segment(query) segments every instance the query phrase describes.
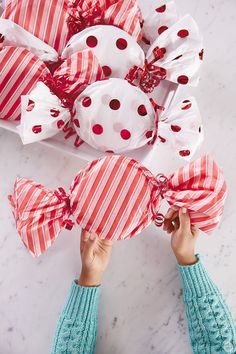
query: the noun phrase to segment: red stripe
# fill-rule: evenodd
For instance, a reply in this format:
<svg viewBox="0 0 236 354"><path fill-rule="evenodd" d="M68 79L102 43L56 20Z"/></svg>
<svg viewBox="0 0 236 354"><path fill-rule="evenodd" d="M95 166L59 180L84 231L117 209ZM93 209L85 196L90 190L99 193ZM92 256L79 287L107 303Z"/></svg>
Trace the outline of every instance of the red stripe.
<svg viewBox="0 0 236 354"><path fill-rule="evenodd" d="M42 17L43 17L44 10L45 4L46 6L46 1L39 1L39 7L37 16L36 21L34 35L37 37L39 37L40 33L40 29Z"/></svg>
<svg viewBox="0 0 236 354"><path fill-rule="evenodd" d="M134 205L124 226L120 235L125 235L132 222L133 218L137 212L142 202L143 198L144 197L146 192L149 187L148 183L146 180L138 196ZM135 181L137 184L139 177L139 175L135 176L137 177ZM145 214L145 212L143 212L142 217L142 219Z"/></svg>
<svg viewBox="0 0 236 354"><path fill-rule="evenodd" d="M85 173L92 170L95 165L97 164L98 160L93 160L85 171L83 171L79 174L78 174L74 180L70 189L72 194L71 203L71 211L73 215L76 212L78 205L80 201L80 198L83 192L85 187L88 182L88 177L84 177L84 173ZM79 189L75 195L73 195L73 192L77 185L79 185Z"/></svg>
<svg viewBox="0 0 236 354"><path fill-rule="evenodd" d="M119 182L119 183L113 193L112 199L111 200L107 206L106 210L96 230L96 232L98 235L102 232L104 228L106 223L108 222L110 215L113 215L114 208L119 196L122 192L123 186L124 188L125 183L127 183L127 179L129 176L131 170L134 165L134 161L130 160L127 165ZM122 157L121 164L124 160L124 157ZM118 168L121 165L119 164ZM105 200L105 195L104 198Z"/></svg>
<svg viewBox="0 0 236 354"><path fill-rule="evenodd" d="M50 2L50 9L48 9L48 13L49 13L48 19L51 19L47 21L46 28L46 32L44 36L44 43L45 41L48 45L50 42L50 36L52 29L53 20L54 16L54 9L53 2Z"/></svg>
<svg viewBox="0 0 236 354"><path fill-rule="evenodd" d="M28 30L30 29L30 23L32 19L32 18L33 3L30 1L29 1L25 11L25 16L24 20L23 27L24 28ZM31 30L30 32L32 32ZM35 7L35 4L34 5Z"/></svg>
<svg viewBox="0 0 236 354"><path fill-rule="evenodd" d="M1 52L0 50L0 58L2 53L3 54L5 55L1 58L0 65L0 72L2 72L6 65L9 65L8 61L11 57L14 52L18 50L14 47L9 47L5 50L4 48ZM2 82L1 84L1 89L2 87Z"/></svg>
<svg viewBox="0 0 236 354"><path fill-rule="evenodd" d="M32 57L24 69L20 74L20 75L16 81L15 81L7 95L0 106L0 109L5 106L5 105L9 99L17 90L18 85L23 81L21 80L25 80L25 76L26 77L29 70L29 67L34 65L35 63L35 57ZM30 92L25 90L30 86L32 86L32 81L38 81L38 77L35 75L34 75L31 80L30 83L29 82L23 91L22 89L21 95ZM5 76L8 78L11 73L10 72ZM12 109L8 112L12 112L14 108L10 108ZM20 97L17 97L17 99L20 99ZM15 103L16 105L16 102Z"/></svg>
<svg viewBox="0 0 236 354"><path fill-rule="evenodd" d="M90 202L93 197L99 183L105 171L107 166L110 161L109 159L105 159L96 177L93 185L88 194L83 206L81 206L80 212L76 219L78 224L81 220L85 214L89 206Z"/></svg>
<svg viewBox="0 0 236 354"><path fill-rule="evenodd" d="M97 202L85 227L86 230L89 230L92 224L96 218L102 203L106 198L107 197L113 182L117 175L117 171L119 170L120 166L124 160L122 156L120 156L117 161L113 169L112 170L110 175L108 181L100 194L100 196L97 200ZM104 217L107 221L108 212L109 213L108 209L111 210L114 203L114 197L116 193L119 194L127 176L130 170L127 165L127 167L121 178L121 180L117 189L120 187L119 191L116 190L112 199L108 206L108 207L104 216L100 224L100 225L103 224ZM115 199L116 200L118 194Z"/></svg>
<svg viewBox="0 0 236 354"><path fill-rule="evenodd" d="M114 231L117 226L117 224L122 216L126 207L130 202L130 200L132 197L133 193L137 186L137 183L136 185L140 172L139 170L138 170L127 192L127 193L115 218L111 228L110 228L105 237L107 239L112 239L114 236ZM130 223L130 218L131 217L127 216L127 221L125 225L129 225ZM139 199L136 199L135 205L137 205L137 200ZM145 187L146 190L147 186L147 184Z"/></svg>
<svg viewBox="0 0 236 354"><path fill-rule="evenodd" d="M61 6L60 20L58 25L57 28L56 38L54 42L54 46L55 50L59 51L60 42L63 36L63 24L64 24L66 19L65 18L65 12L64 8L62 8ZM62 6L64 7L64 5Z"/></svg>

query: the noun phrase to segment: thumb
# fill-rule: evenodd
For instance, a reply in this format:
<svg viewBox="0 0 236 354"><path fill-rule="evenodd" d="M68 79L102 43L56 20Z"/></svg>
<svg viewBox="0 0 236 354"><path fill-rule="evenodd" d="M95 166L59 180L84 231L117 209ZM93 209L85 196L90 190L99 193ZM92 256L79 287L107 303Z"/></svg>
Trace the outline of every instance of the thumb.
<svg viewBox="0 0 236 354"><path fill-rule="evenodd" d="M186 230L190 229L191 224L190 222L190 218L188 212L186 208L181 208L179 211L179 215L180 227L182 230Z"/></svg>

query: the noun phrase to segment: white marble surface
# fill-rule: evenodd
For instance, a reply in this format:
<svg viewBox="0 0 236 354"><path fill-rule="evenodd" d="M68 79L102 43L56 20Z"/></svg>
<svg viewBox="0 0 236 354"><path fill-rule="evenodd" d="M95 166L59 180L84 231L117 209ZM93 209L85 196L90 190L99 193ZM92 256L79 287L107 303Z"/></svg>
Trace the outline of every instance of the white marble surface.
<svg viewBox="0 0 236 354"><path fill-rule="evenodd" d="M79 248L79 230L64 231L51 249L39 259L35 260L27 253L16 233L12 216L7 200L7 196L17 175L33 178L51 187L63 186L68 187L73 176L83 163L38 145L22 147L19 139L13 134L0 130L0 202L0 334L0 354L48 354L54 328L72 279L80 273ZM136 239L115 244L112 259L104 280L101 302L97 349L97 354L187 354L191 353L183 310L179 279L175 267L175 261L170 249L168 236L153 226ZM203 255L209 272L222 290L235 316L236 308L235 256L236 252L235 221L236 205L234 199L236 195L235 182L236 138L235 113L236 45L235 41L236 5L235 0L176 0L183 15L188 12L195 17L204 35L206 51L200 84L197 89L192 90L198 99L205 125L205 141L200 153L210 152L224 170L228 185L229 192L223 219L217 231L209 238L202 236L199 241L198 250ZM165 172L173 170L179 162L165 157L167 163L163 164L164 156L158 158L156 162Z"/></svg>

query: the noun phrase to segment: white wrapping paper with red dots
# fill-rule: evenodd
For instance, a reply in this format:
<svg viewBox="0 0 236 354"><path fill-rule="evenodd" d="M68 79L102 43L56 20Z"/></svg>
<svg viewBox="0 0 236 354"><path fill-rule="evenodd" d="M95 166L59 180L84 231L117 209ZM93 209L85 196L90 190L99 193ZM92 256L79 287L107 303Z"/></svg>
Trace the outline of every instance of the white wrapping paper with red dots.
<svg viewBox="0 0 236 354"><path fill-rule="evenodd" d="M152 62L156 66L160 66L166 70L166 79L173 82L184 85L188 84L193 86L197 85L199 78L199 69L202 62L202 37L196 23L190 15L186 15L159 36L153 43L149 49L146 56L148 63ZM163 57L156 60L155 55L155 48L162 49Z"/></svg>
<svg viewBox="0 0 236 354"><path fill-rule="evenodd" d="M75 98L90 84L95 81L103 79L103 72L96 58L89 49L84 51L75 53L71 56L55 71L53 75L49 74L44 78L43 82L38 82L31 92L27 95L21 96L21 121L18 130L23 143L26 144L42 140L53 136L59 132L71 118L74 114L73 106Z"/></svg>
<svg viewBox="0 0 236 354"><path fill-rule="evenodd" d="M79 96L75 102L76 113L73 119L74 125L79 137L93 147L103 152L120 153L138 148L150 143L154 143L157 136L159 142L163 144L169 144L174 151L181 157L187 158L191 158L202 141L202 124L200 115L196 101L193 97L189 99L180 102L170 107L160 115L158 123L158 115L155 111L147 95L138 88L129 84L126 80L112 78L108 80L97 82L91 85Z"/></svg>
<svg viewBox="0 0 236 354"><path fill-rule="evenodd" d="M64 48L68 39L69 33L67 22L67 0L9 0L3 13L2 18L11 20L33 35L52 47L60 54Z"/></svg>
<svg viewBox="0 0 236 354"><path fill-rule="evenodd" d="M137 0L139 6L141 10L143 22L142 30L143 34L143 39L145 43L152 44L156 39L159 35L167 29L178 20L177 10L176 9L176 5L174 1L156 0Z"/></svg>
<svg viewBox="0 0 236 354"><path fill-rule="evenodd" d="M71 116L69 109L63 108L61 104L61 100L55 95L51 93L49 88L42 82L38 82L36 86L29 95L22 96L21 99L21 122L18 127L18 131L23 143L26 144L45 139L55 135L69 120Z"/></svg>
<svg viewBox="0 0 236 354"><path fill-rule="evenodd" d="M114 26L105 25L98 25L86 29L72 37L66 46L62 54L62 58L72 54L75 52L86 49L90 49L94 51L94 53L98 59L106 77L124 78L129 71L129 70L133 65L137 65L139 67L143 67L145 58L144 52L135 39L123 30Z"/></svg>
<svg viewBox="0 0 236 354"><path fill-rule="evenodd" d="M105 151L118 153L137 148L146 144L152 137L155 131L155 123L156 115L153 107L147 95L142 92L139 88L131 85L125 80L114 78L98 82L91 85L76 99L75 104L76 113L74 117L74 122L75 128L79 136L86 142L93 147L101 151Z"/></svg>
<svg viewBox="0 0 236 354"><path fill-rule="evenodd" d="M50 73L45 64L36 56L31 53L26 49L13 47L4 47L0 52L0 110L2 119L13 120L20 120L21 112L20 106L21 100L21 95L26 95L34 88L38 81L46 75Z"/></svg>
<svg viewBox="0 0 236 354"><path fill-rule="evenodd" d="M198 107L197 103L194 97L190 97L172 105L160 115L158 126L158 138L161 143L170 145L173 151L173 152L186 159L191 159L199 146L200 146L203 140L203 132L201 116Z"/></svg>
<svg viewBox="0 0 236 354"><path fill-rule="evenodd" d="M126 75L136 67L140 69L142 73L140 79L136 79L132 82L141 88L146 92L151 92L155 86L159 84L160 80L164 79L181 84L185 84L196 85L198 81L199 69L202 62L200 53L202 48L202 38L199 32L197 25L191 16L187 15L165 31L155 35L155 40L148 50L145 59L145 53L138 43L126 32L113 26L108 26L100 25L85 29L71 38L62 54L62 57L70 55L78 50L89 49L93 50L103 69L106 77L126 78ZM154 85L150 90L150 83L157 74L160 68L166 72ZM148 87L150 91L145 90Z"/></svg>

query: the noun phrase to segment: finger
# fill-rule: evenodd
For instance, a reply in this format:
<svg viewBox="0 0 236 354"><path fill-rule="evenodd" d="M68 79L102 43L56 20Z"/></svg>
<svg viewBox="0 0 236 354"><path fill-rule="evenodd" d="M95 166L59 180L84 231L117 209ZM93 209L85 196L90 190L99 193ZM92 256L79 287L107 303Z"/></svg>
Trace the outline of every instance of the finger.
<svg viewBox="0 0 236 354"><path fill-rule="evenodd" d="M198 237L200 232L197 226L195 225L191 225L191 229L193 237L196 238Z"/></svg>
<svg viewBox="0 0 236 354"><path fill-rule="evenodd" d="M174 225L175 230L179 229L180 225L180 222L179 217L177 217L173 220L172 224Z"/></svg>
<svg viewBox="0 0 236 354"><path fill-rule="evenodd" d="M192 230L190 228L191 226L189 214L186 208L182 208L179 210L179 214L180 228L184 231Z"/></svg>
<svg viewBox="0 0 236 354"><path fill-rule="evenodd" d="M176 215L176 210L172 209L174 208L169 208L167 212L164 217L166 218L164 219L171 219L174 215L175 213Z"/></svg>
<svg viewBox="0 0 236 354"><path fill-rule="evenodd" d="M84 245L88 240L90 235L91 234L83 229L81 231L80 245L80 249L82 253L84 246Z"/></svg>
<svg viewBox="0 0 236 354"><path fill-rule="evenodd" d="M91 233L89 239L84 243L83 252L83 258L87 260L88 261L92 260L94 256L94 251L96 246L97 240L97 238L95 234Z"/></svg>
<svg viewBox="0 0 236 354"><path fill-rule="evenodd" d="M165 219L163 225L163 230L165 231L169 231L167 230L172 229L172 222L176 217L178 214L178 212L172 209L169 209L166 215L165 214Z"/></svg>

